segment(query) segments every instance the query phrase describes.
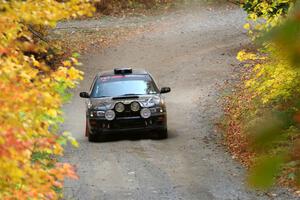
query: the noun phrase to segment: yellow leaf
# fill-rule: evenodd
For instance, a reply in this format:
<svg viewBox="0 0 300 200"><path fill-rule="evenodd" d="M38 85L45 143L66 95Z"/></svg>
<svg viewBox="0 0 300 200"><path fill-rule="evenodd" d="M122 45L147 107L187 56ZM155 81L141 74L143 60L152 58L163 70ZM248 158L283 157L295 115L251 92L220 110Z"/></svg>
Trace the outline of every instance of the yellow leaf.
<svg viewBox="0 0 300 200"><path fill-rule="evenodd" d="M249 25L251 24L248 23L244 24L243 28L247 30L249 30L251 26Z"/></svg>
<svg viewBox="0 0 300 200"><path fill-rule="evenodd" d="M68 60L67 60L63 62L63 65L67 67L71 67L71 62Z"/></svg>

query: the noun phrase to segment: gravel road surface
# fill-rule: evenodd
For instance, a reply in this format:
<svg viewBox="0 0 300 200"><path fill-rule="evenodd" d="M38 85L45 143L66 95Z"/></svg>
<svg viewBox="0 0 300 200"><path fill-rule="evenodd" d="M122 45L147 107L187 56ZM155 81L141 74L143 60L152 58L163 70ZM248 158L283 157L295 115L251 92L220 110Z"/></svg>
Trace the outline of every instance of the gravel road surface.
<svg viewBox="0 0 300 200"><path fill-rule="evenodd" d="M91 28L106 26L121 26L150 23L156 26L154 30L140 35L117 46L84 55L82 69L85 73L85 78L74 92L75 96L70 104L65 105L66 121L63 126L63 130L71 131L80 144L79 149L67 148L65 155L63 160L74 164L77 168L80 179L76 181L67 180L65 187L65 199L94 200L148 200L152 199L165 200L174 200L181 199L185 200L240 199L246 200L263 199L292 199L284 190L276 191L276 196L268 195L248 189L245 184L245 172L241 166L230 157L221 144L220 135L213 126L221 114L217 101L219 95L216 84L220 84L230 77L234 65L238 64L235 58L237 52L249 42L243 27L245 15L240 8L229 5L221 5L216 7L202 6L187 10L184 9L157 17L150 17L148 22L146 17L139 21L136 17L133 21L115 18L105 21L80 21L61 23L58 28L88 28L90 23ZM146 137L127 134L113 137L106 142L100 143L91 143L84 137L85 121L85 101L77 96L80 91L88 91L93 78L97 72L121 66L130 66L134 68L145 68L154 76L160 86L170 86L173 90L167 96L169 137L167 140L152 140Z"/></svg>

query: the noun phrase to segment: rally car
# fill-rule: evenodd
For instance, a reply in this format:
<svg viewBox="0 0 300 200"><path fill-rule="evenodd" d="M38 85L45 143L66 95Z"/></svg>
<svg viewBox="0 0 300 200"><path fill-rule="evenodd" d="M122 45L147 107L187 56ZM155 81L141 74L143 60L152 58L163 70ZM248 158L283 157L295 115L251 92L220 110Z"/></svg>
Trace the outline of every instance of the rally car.
<svg viewBox="0 0 300 200"><path fill-rule="evenodd" d="M133 70L130 68L118 68L113 70L100 73L95 77L89 92L81 92L80 97L87 99L86 104L86 135L89 141L94 141L104 139L106 135L124 132L148 132L158 139L163 139L168 137L167 126L167 115L165 102L162 94L172 91L169 87L162 87L160 90L151 75L146 70Z"/></svg>

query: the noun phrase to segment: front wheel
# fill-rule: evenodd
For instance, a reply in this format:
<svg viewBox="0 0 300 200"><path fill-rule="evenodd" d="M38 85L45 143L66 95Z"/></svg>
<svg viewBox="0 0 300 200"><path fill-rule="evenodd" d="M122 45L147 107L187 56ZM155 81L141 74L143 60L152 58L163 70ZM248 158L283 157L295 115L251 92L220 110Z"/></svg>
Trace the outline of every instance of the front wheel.
<svg viewBox="0 0 300 200"><path fill-rule="evenodd" d="M155 139L162 140L163 139L167 139L168 137L168 131L166 128L164 129L157 130Z"/></svg>
<svg viewBox="0 0 300 200"><path fill-rule="evenodd" d="M97 136L95 135L89 134L88 137L88 141L91 142L97 142L98 140Z"/></svg>
<svg viewBox="0 0 300 200"><path fill-rule="evenodd" d="M88 137L88 141L91 142L96 142L97 140L97 139L96 135L91 134L91 132L89 130L87 120L86 123L85 136Z"/></svg>

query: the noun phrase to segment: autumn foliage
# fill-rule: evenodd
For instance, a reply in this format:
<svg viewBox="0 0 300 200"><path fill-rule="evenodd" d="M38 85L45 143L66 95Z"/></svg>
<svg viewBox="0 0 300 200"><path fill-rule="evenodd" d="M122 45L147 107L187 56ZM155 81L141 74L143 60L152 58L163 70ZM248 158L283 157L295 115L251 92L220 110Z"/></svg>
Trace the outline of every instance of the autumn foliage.
<svg viewBox="0 0 300 200"><path fill-rule="evenodd" d="M85 15L90 15L93 9L88 0L68 0L64 1L52 0L28 0L24 1L14 0L5 0L0 2L0 129L0 199L57 199L61 197L58 191L62 189L64 178L69 177L73 178L77 177L72 166L66 163L57 163L57 158L63 154L62 146L68 138L76 145L75 141L66 133L59 133L58 126L63 121L61 107L64 102L70 97L66 89L74 87L81 78L82 73L73 67L79 64L75 56L59 63L52 62L56 54L50 53L51 46L36 36L32 30L37 29L42 32L55 26L58 20Z"/></svg>
<svg viewBox="0 0 300 200"><path fill-rule="evenodd" d="M299 2L292 0L276 1L258 0L260 1L247 0L241 5L248 13L249 22L243 27L249 31L249 35L258 48L254 50L244 50L240 51L237 57L241 62L244 67L239 84L235 88L234 93L226 98L225 117L227 123L225 136L230 150L235 156L250 168L249 183L253 186L263 189L270 187L276 181L286 185L296 185L300 183L300 153L299 149L300 139L300 122L299 118L300 108L300 97L299 93L300 81L300 59L300 53L299 49L300 45L300 21L299 15L300 11Z"/></svg>
<svg viewBox="0 0 300 200"><path fill-rule="evenodd" d="M120 11L128 10L141 9L145 10L146 9L150 9L158 5L169 5L175 2L175 0L101 0L95 2L95 6L98 12L106 14L111 14L120 13Z"/></svg>

